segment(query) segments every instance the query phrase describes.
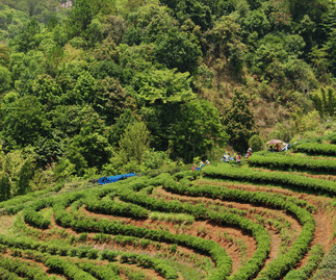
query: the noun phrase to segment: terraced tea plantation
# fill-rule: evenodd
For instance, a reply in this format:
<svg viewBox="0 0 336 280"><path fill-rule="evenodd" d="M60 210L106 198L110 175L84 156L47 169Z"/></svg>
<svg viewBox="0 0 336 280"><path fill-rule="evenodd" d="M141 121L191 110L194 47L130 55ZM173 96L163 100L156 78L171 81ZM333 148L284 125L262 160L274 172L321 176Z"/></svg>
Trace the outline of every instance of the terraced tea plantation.
<svg viewBox="0 0 336 280"><path fill-rule="evenodd" d="M321 156L317 158L294 155L261 154L250 157L250 166L240 167L222 163L204 168L201 172L184 171L179 173L141 176L102 186L88 183L75 188L61 186L19 197L0 203L0 253L0 279L73 279L77 280L146 279L225 280L245 280L249 279L272 280L336 279L336 249L334 245L336 220L336 183L334 158Z"/></svg>

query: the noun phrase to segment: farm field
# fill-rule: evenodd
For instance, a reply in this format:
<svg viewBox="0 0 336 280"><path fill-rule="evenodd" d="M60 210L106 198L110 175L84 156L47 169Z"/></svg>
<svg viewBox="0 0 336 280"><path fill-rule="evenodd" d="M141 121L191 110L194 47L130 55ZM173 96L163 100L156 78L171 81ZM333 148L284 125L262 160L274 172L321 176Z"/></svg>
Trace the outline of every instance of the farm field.
<svg viewBox="0 0 336 280"><path fill-rule="evenodd" d="M333 179L334 167L332 158L305 158L298 155L289 156L255 154L250 159L250 166L239 167L231 164L219 163L206 167L200 172L185 171L135 177L103 186L90 183L74 188L62 188L19 197L0 203L0 279L71 279L78 280L137 279L234 280L252 279L265 280L335 279L335 265L336 248L334 244L336 224L336 184ZM321 171L323 175L311 175Z"/></svg>

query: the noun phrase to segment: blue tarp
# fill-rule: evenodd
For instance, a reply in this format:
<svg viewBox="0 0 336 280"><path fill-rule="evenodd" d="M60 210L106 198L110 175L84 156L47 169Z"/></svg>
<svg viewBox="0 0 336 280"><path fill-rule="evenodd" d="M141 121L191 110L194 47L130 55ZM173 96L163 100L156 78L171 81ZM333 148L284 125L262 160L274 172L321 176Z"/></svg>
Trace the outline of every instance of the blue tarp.
<svg viewBox="0 0 336 280"><path fill-rule="evenodd" d="M104 184L116 182L123 178L127 178L132 177L137 175L133 173L131 173L129 174L119 175L107 177L103 177L98 180L98 182L100 185L104 185Z"/></svg>

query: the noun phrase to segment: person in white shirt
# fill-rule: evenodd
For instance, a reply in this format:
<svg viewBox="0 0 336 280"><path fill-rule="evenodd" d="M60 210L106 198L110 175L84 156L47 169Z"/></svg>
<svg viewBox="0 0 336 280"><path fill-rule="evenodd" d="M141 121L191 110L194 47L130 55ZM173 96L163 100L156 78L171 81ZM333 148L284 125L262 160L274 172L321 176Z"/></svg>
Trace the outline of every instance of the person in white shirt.
<svg viewBox="0 0 336 280"><path fill-rule="evenodd" d="M224 156L224 160L225 162L229 162L230 156L231 155L225 154Z"/></svg>

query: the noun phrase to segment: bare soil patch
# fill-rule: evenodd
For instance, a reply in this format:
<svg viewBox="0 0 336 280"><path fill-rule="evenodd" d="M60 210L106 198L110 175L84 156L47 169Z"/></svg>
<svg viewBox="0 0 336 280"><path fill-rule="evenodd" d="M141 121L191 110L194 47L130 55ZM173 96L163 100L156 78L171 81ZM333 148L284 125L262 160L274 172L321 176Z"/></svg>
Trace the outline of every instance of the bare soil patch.
<svg viewBox="0 0 336 280"><path fill-rule="evenodd" d="M248 246L248 251L247 255L249 259L255 251L257 247L256 243L253 237L248 234L248 233L236 228L223 226L207 221L196 221L191 225L190 229L185 228L184 233L190 235L212 240L216 242L225 249L228 254L232 259L233 263L233 272L236 271L240 264L240 252L238 246L223 238L225 231L230 235L243 240ZM87 216L95 217L101 219L117 220L121 220L128 224L131 224L135 226L148 228L155 229L159 229L161 225L164 229L176 234L183 233L179 230L175 229L173 223L165 222L154 221L150 219L143 220L128 218L121 218L113 216L101 214L94 213L90 212L83 208L83 212ZM203 228L206 234L197 232L197 228Z"/></svg>
<svg viewBox="0 0 336 280"><path fill-rule="evenodd" d="M302 227L299 223L293 216L289 215L283 211L275 210L246 203L230 202L226 202L219 199L214 199L202 197L192 197L184 195L183 196L170 193L165 190L161 187L156 189L155 194L161 195L166 198L169 197L172 199L177 199L182 200L186 202L201 202L206 204L210 202L214 204L222 204L227 207L239 209L248 211L246 217L252 219L250 210L253 209L253 213L264 215L265 212L270 213L274 217L281 217L280 214L285 215L287 220L291 223L291 230L296 232L293 237L292 242L293 243L301 231ZM281 239L276 229L273 226L267 225L265 227L269 233L271 237L271 250L269 255L265 262L265 266L267 264L276 258L278 254L281 242Z"/></svg>

